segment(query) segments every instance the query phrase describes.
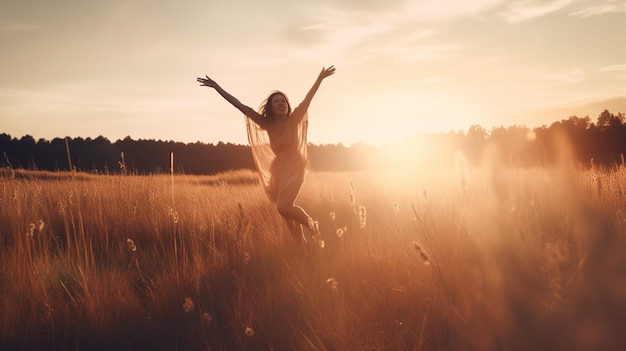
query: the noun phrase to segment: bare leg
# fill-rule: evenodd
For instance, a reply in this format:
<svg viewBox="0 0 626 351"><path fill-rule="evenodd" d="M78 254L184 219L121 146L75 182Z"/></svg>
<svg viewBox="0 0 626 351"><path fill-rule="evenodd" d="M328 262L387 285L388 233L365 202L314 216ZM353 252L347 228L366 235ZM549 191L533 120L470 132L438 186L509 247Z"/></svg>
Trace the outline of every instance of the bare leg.
<svg viewBox="0 0 626 351"><path fill-rule="evenodd" d="M292 182L283 188L278 196L277 207L278 212L288 221L290 220L294 222L292 228L303 226L309 229L310 225L311 217L300 207L294 204L303 182ZM300 227L300 234L302 233L302 229Z"/></svg>

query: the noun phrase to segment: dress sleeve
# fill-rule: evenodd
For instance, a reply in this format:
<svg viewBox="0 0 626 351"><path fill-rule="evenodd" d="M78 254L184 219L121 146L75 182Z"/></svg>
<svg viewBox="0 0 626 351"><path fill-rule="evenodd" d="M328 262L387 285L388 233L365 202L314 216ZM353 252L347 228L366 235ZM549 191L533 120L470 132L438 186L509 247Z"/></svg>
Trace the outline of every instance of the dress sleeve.
<svg viewBox="0 0 626 351"><path fill-rule="evenodd" d="M248 138L253 158L255 163L255 167L259 176L260 183L266 191L268 190L271 176L270 169L271 171L271 164L275 157L275 155L271 148L270 143L269 136L266 130L246 116L245 119Z"/></svg>

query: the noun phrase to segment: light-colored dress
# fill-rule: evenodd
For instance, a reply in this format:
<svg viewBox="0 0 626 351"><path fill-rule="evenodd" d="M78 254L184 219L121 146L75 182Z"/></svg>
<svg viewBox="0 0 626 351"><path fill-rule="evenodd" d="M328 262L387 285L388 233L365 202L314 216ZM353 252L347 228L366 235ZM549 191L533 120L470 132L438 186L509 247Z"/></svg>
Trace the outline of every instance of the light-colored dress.
<svg viewBox="0 0 626 351"><path fill-rule="evenodd" d="M301 185L304 180L308 167L307 142L308 114L306 109L299 104L289 116L272 120L267 119L259 125L246 116L246 124L248 137L256 167L261 182L269 199L273 202L278 202L281 194L286 186L294 184Z"/></svg>

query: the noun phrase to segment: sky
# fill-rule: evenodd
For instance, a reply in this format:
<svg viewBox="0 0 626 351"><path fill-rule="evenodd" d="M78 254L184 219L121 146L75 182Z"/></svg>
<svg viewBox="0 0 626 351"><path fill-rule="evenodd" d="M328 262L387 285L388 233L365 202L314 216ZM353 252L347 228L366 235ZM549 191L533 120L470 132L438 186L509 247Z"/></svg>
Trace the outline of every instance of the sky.
<svg viewBox="0 0 626 351"><path fill-rule="evenodd" d="M0 132L19 138L24 135L50 140L56 137L105 137L112 141L125 138L211 143L224 142L247 144L243 115L210 88L200 87L195 78L206 74L245 104L255 109L275 89L286 92L293 107L303 99L322 68L335 65L336 74L324 80L309 109L309 141L316 144L339 143L346 145L357 143L383 144L419 134L467 130L472 124L487 128L517 126L538 127L574 116L596 118L605 108L614 113L626 112L626 0L441 0L435 1L395 0L261 0L251 1L179 0L175 1L69 0L0 0Z"/></svg>

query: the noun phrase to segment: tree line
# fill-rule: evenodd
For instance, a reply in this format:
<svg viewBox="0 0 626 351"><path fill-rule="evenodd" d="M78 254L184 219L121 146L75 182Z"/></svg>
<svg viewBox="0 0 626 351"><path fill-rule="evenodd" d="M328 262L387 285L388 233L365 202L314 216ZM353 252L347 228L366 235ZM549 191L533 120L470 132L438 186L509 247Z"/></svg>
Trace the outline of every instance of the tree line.
<svg viewBox="0 0 626 351"><path fill-rule="evenodd" d="M605 109L594 122L589 116L583 117L572 116L547 126L531 129L524 126L496 127L489 131L478 125L471 126L467 131L452 131L445 133L417 135L412 138L382 146L359 144L348 146L336 144L309 145L309 156L312 169L320 171L349 171L395 167L418 166L422 164L445 164L451 162L458 153L462 153L467 162L474 165L480 164L487 150L497 150L502 160L507 163L525 167L554 165L566 144L558 140L566 140L575 161L586 164L611 165L622 163L626 149L626 128L624 113L614 114ZM173 154L173 165L175 173L196 174L212 174L237 169L255 169L249 146L230 143L209 144L200 142L190 143L156 140L133 140L130 136L113 142L102 136L95 138L55 138L50 141L43 139L36 140L29 134L18 139L3 132L0 136L0 151L3 155L0 166L4 167L54 171L79 171L103 174L132 174L169 173Z"/></svg>

